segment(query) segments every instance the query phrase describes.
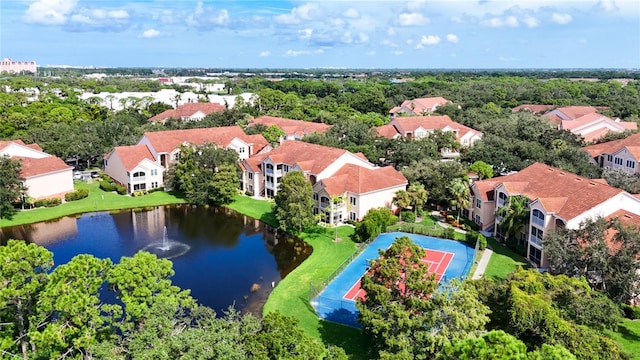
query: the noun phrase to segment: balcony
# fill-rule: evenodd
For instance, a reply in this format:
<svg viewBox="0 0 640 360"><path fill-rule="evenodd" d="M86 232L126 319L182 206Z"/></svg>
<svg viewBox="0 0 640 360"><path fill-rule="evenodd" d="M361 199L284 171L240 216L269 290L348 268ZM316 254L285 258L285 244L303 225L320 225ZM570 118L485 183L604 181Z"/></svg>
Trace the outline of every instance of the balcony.
<svg viewBox="0 0 640 360"><path fill-rule="evenodd" d="M132 179L132 183L134 183L145 182L146 180L146 176L136 176L138 177L133 177Z"/></svg>
<svg viewBox="0 0 640 360"><path fill-rule="evenodd" d="M272 182L266 181L265 183L267 188L274 189L274 183Z"/></svg>
<svg viewBox="0 0 640 360"><path fill-rule="evenodd" d="M267 175L277 176L276 177L282 176L283 173L282 170L279 169L275 170L271 168L266 168L265 172L266 172Z"/></svg>
<svg viewBox="0 0 640 360"><path fill-rule="evenodd" d="M544 228L544 219L543 219L533 216L532 219L532 223L539 226L539 227Z"/></svg>
<svg viewBox="0 0 640 360"><path fill-rule="evenodd" d="M544 244L542 244L542 239L534 235L530 235L530 242L540 247Z"/></svg>

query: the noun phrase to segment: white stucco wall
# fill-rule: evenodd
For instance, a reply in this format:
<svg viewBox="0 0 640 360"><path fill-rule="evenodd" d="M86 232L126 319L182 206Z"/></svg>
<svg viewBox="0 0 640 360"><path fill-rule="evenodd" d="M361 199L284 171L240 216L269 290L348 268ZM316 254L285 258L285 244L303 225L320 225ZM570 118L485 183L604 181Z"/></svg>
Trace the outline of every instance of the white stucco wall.
<svg viewBox="0 0 640 360"><path fill-rule="evenodd" d="M73 169L71 168L60 171L32 177L25 179L24 184L28 189L28 196L36 199L45 198L57 195L61 195L65 193L74 191L73 178Z"/></svg>

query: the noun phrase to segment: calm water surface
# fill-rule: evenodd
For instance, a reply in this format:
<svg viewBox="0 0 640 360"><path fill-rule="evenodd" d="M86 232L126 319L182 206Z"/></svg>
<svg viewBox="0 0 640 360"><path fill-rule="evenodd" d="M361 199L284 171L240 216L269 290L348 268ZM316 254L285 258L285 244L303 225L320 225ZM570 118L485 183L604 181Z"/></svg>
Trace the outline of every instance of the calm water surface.
<svg viewBox="0 0 640 360"><path fill-rule="evenodd" d="M8 227L0 229L0 239L4 245L7 239L21 239L41 245L53 252L55 265L65 263L78 254L85 253L101 258L109 258L116 264L122 256L131 256L142 249L162 244L165 227L168 243L173 247L164 254L160 251L160 256L171 255L174 246L184 246L187 252L171 259L175 273L172 283L184 289L191 289L191 294L199 303L211 307L219 313L230 306L259 315L263 305L272 289L272 282L276 284L311 254L312 248L303 241L285 234L259 221L226 208L207 208L179 205L159 207L148 211L135 211L129 210L116 213L90 213L77 217L66 217L53 221L13 227Z"/></svg>

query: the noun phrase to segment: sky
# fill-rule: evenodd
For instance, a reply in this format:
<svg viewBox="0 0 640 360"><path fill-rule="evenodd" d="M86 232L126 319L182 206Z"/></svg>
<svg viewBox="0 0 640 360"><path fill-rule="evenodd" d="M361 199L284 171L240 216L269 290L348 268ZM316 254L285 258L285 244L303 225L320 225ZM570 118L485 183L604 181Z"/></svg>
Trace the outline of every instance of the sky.
<svg viewBox="0 0 640 360"><path fill-rule="evenodd" d="M293 1L212 0L206 1L178 0L0 0L0 57L21 61L36 61L38 66L61 65L107 67L203 68L291 68L466 69L609 68L640 69L640 0L451 0L439 1L353 0Z"/></svg>

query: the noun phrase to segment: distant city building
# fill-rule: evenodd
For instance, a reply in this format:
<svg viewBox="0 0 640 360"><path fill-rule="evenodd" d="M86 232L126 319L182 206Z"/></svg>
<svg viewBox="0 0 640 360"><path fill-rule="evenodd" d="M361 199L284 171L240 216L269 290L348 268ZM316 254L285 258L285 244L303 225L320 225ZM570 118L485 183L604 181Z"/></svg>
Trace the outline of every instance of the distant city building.
<svg viewBox="0 0 640 360"><path fill-rule="evenodd" d="M35 74L37 71L37 66L35 61L14 61L9 58L4 58L0 63L0 73L6 72L7 73L12 73L31 72Z"/></svg>

